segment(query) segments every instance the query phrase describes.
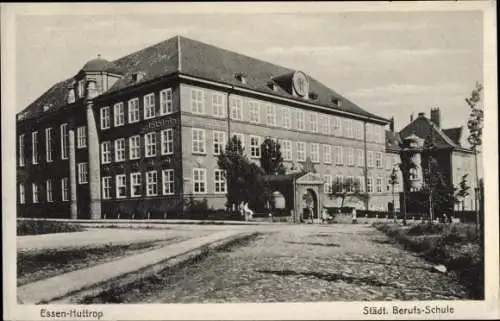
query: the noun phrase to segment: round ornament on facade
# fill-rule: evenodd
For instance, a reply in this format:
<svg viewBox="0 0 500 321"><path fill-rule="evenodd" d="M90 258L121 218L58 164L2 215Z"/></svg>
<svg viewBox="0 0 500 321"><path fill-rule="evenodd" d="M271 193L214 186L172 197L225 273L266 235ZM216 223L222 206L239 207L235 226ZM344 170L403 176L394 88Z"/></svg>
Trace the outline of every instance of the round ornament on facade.
<svg viewBox="0 0 500 321"><path fill-rule="evenodd" d="M304 73L298 71L294 73L292 81L293 83L293 87L298 96L304 97L309 91L309 86L307 78Z"/></svg>

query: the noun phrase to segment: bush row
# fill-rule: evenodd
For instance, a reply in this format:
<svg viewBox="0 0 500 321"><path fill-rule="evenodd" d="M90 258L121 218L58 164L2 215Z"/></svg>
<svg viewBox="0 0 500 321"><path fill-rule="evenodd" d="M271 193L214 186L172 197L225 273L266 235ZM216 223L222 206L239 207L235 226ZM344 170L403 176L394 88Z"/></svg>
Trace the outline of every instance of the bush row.
<svg viewBox="0 0 500 321"><path fill-rule="evenodd" d="M59 222L40 220L17 220L17 236L28 235L46 234L53 233L58 233L71 232L82 231L83 229L81 226L67 223L65 222Z"/></svg>

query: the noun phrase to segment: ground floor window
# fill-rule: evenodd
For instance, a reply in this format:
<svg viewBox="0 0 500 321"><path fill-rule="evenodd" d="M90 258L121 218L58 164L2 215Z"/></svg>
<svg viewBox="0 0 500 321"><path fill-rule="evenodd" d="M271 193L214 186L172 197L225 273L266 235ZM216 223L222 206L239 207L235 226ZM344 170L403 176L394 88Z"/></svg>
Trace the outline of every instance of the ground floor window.
<svg viewBox="0 0 500 321"><path fill-rule="evenodd" d="M157 172L155 171L151 171L147 172L146 180L147 186L146 192L147 196L156 196L157 194Z"/></svg>
<svg viewBox="0 0 500 321"><path fill-rule="evenodd" d="M137 197L141 196L141 184L142 186L141 177L141 173L139 172L135 172L137 173L131 173L130 175L131 179L130 183L131 187L131 197Z"/></svg>
<svg viewBox="0 0 500 321"><path fill-rule="evenodd" d="M215 170L214 175L215 193L226 193L226 181L224 176L224 172L221 170Z"/></svg>
<svg viewBox="0 0 500 321"><path fill-rule="evenodd" d="M206 189L206 169L200 168L196 168L194 169L193 170L193 192L196 194L202 194L207 192Z"/></svg>
<svg viewBox="0 0 500 321"><path fill-rule="evenodd" d="M162 174L163 184L163 195L173 195L174 193L174 170L170 169L166 170L163 170Z"/></svg>
<svg viewBox="0 0 500 321"><path fill-rule="evenodd" d="M53 180L50 179L46 180L46 196L47 202L53 202L53 190L52 181Z"/></svg>
<svg viewBox="0 0 500 321"><path fill-rule="evenodd" d="M116 198L125 198L126 196L126 175L124 174L119 174L121 175L116 175Z"/></svg>
<svg viewBox="0 0 500 321"><path fill-rule="evenodd" d="M34 203L38 203L39 201L39 188L37 184L36 183L32 183L32 202Z"/></svg>
<svg viewBox="0 0 500 321"><path fill-rule="evenodd" d="M24 204L25 202L25 188L24 184L19 184L19 202L20 204Z"/></svg>
<svg viewBox="0 0 500 321"><path fill-rule="evenodd" d="M69 199L69 193L68 178L62 178L61 181L61 200L64 201L68 201Z"/></svg>
<svg viewBox="0 0 500 321"><path fill-rule="evenodd" d="M105 199L110 199L111 197L111 180L112 180L111 176L107 176L102 178L102 198Z"/></svg>

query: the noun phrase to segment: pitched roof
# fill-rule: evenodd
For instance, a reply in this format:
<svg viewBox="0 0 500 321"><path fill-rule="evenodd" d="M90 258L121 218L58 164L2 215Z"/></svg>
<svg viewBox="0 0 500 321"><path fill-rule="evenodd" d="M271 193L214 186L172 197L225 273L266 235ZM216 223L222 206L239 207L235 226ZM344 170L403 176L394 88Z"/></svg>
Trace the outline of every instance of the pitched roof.
<svg viewBox="0 0 500 321"><path fill-rule="evenodd" d="M461 139L463 127L455 127L457 128L453 128L443 129L444 134L450 138L454 143L460 146L461 144L460 139Z"/></svg>
<svg viewBox="0 0 500 321"><path fill-rule="evenodd" d="M140 71L145 75L138 83L143 83L156 78L179 72L186 75L237 86L273 95L300 101L305 100L295 96L288 91L278 86L276 91L269 87L269 83L273 78L293 73L294 70L276 65L237 53L183 37L177 36L128 55L109 63L118 72L124 75L104 95L110 94L138 84L136 80L132 79L131 75ZM310 91L315 94L315 99L310 99L306 102L384 121L388 120L363 109L307 74ZM72 79L68 79L55 85L23 111L27 118L37 116L39 107L48 101L58 108L66 105L67 86ZM238 74L246 74L246 83L241 82L234 76ZM342 100L342 107L338 107L331 99L336 98Z"/></svg>

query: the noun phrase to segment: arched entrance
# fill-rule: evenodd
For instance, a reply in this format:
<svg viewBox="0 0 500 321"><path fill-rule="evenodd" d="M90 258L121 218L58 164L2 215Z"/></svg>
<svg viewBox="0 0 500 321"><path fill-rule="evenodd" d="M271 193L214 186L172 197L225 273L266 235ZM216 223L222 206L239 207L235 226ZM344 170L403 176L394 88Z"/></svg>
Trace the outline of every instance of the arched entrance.
<svg viewBox="0 0 500 321"><path fill-rule="evenodd" d="M318 216L318 197L316 193L312 188L308 188L304 193L302 196L302 211L303 215L302 220L307 221L316 219L320 218Z"/></svg>

